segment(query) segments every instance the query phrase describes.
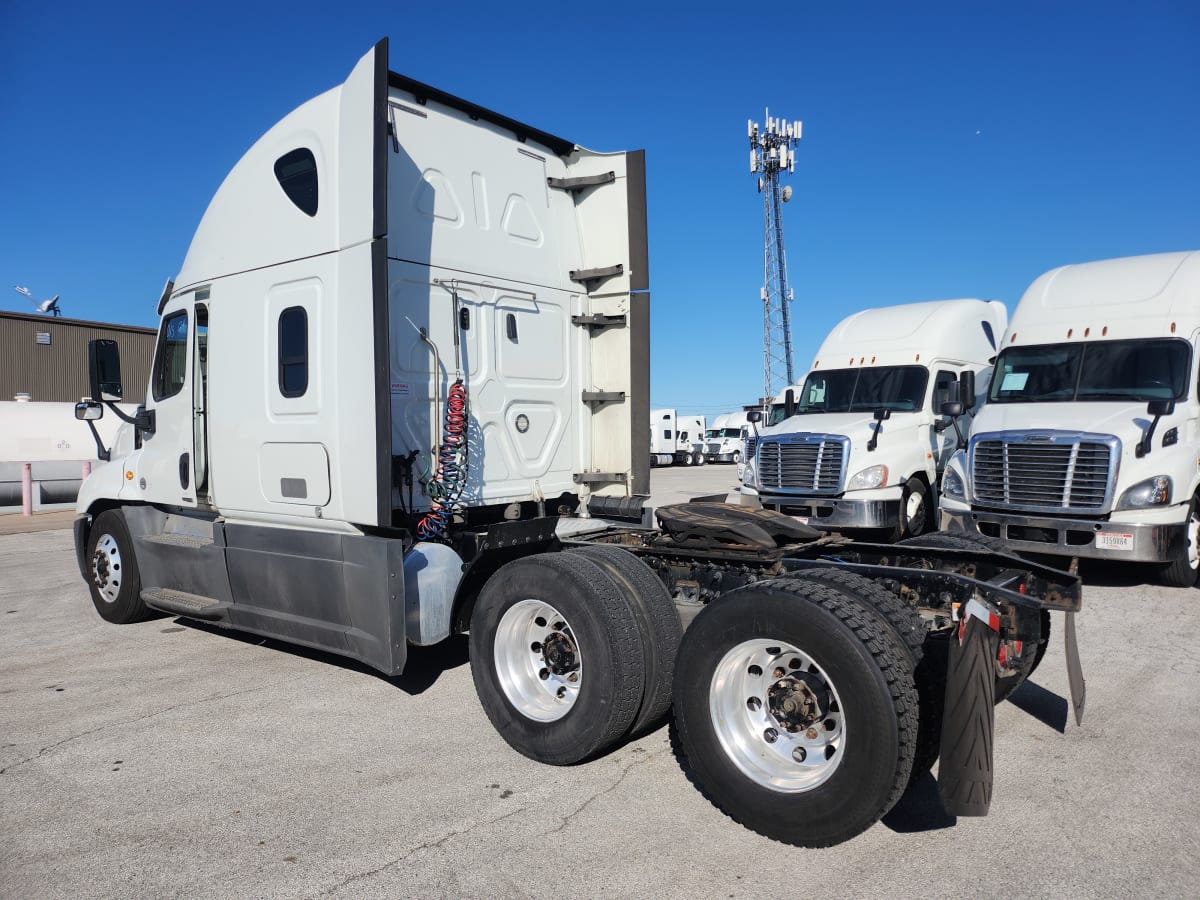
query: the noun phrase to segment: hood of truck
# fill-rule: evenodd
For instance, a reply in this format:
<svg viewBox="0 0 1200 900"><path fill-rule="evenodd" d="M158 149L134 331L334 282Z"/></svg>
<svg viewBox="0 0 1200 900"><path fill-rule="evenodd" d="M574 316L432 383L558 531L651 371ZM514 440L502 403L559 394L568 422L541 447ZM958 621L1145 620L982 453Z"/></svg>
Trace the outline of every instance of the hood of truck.
<svg viewBox="0 0 1200 900"><path fill-rule="evenodd" d="M1109 504L1115 504L1125 489L1150 477L1166 473L1175 480L1172 503L1188 496L1195 478L1195 459L1185 439L1172 446L1163 447L1163 436L1174 427L1182 430L1188 416L1182 403L1175 414L1162 417L1156 426L1149 454L1137 457L1136 449L1153 417L1148 414L1145 403L1089 403L987 404L978 413L971 428L972 446L975 439L998 432L1080 434L1099 436L1115 436L1120 442L1120 454ZM1180 461L1181 450L1188 458Z"/></svg>
<svg viewBox="0 0 1200 900"><path fill-rule="evenodd" d="M1138 440L1152 419L1144 402L1099 402L1095 403L988 403L979 410L971 425L971 435L1001 431L1039 431L1080 432L1115 435L1127 444ZM1180 418L1179 413L1162 417L1155 433L1160 433Z"/></svg>
<svg viewBox="0 0 1200 900"><path fill-rule="evenodd" d="M796 434L828 434L848 437L853 447L869 440L875 431L875 422L872 412L853 412L849 413L829 413L797 415L761 432L760 440L768 440ZM894 413L891 418L884 421L880 439L881 444L887 437L917 426L922 419L919 415L909 412Z"/></svg>

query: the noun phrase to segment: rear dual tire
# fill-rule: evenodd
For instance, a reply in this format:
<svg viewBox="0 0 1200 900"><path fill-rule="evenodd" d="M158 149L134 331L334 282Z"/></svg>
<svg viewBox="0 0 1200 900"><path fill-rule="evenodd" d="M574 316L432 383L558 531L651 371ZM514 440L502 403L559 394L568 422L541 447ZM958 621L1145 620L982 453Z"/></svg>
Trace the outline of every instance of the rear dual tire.
<svg viewBox="0 0 1200 900"><path fill-rule="evenodd" d="M581 762L601 754L626 737L642 735L662 722L670 705L673 668L682 632L679 616L662 582L639 560L621 548L596 545L564 553L545 553L509 562L487 581L473 609L469 638L472 675L483 709L501 736L519 753L545 763L561 766Z"/></svg>
<svg viewBox="0 0 1200 900"><path fill-rule="evenodd" d="M917 700L910 657L895 631L864 603L829 586L800 579L774 579L731 591L702 610L684 635L675 674L674 735L682 766L702 792L733 819L770 838L801 846L824 847L845 841L869 827L893 806L908 784L917 729Z"/></svg>

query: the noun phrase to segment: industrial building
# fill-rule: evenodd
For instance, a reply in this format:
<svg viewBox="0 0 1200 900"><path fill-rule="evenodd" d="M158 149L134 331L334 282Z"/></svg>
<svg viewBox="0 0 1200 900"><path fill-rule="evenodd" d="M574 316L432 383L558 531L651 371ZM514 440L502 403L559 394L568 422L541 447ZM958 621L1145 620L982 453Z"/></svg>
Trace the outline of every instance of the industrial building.
<svg viewBox="0 0 1200 900"><path fill-rule="evenodd" d="M87 342L93 339L114 339L120 346L123 383L127 393L126 402L141 403L148 380L156 333L155 329L7 311L0 311L0 400L29 399L36 401L76 402L89 393L87 370Z"/></svg>

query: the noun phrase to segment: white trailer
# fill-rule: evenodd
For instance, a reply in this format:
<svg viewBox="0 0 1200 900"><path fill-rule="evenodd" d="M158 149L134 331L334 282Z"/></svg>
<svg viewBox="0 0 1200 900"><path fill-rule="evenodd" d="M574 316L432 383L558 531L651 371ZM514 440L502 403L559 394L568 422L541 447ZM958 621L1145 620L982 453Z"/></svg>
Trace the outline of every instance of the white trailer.
<svg viewBox="0 0 1200 900"><path fill-rule="evenodd" d="M850 315L835 327L822 344L791 409L783 411L777 424L764 428L756 442L755 456L743 473L743 498L794 516L821 530L871 529L891 540L923 533L935 526L935 499L941 472L957 445L955 429L941 411L943 402L957 398L958 382L964 374L973 379L988 370L1007 320L1006 308L997 301L964 299L935 301L871 309Z"/></svg>
<svg viewBox="0 0 1200 900"><path fill-rule="evenodd" d="M840 545L832 563L819 533L776 513L707 502L658 508L659 531L642 523L648 476L648 331L643 160L638 152L597 154L390 71L382 42L335 88L295 110L264 135L232 170L205 213L179 275L159 300L161 322L146 404L119 430L110 449L93 433L102 460L80 491L75 537L79 566L99 615L113 623L137 621L152 609L344 654L393 676L403 670L408 649L468 631L473 680L484 712L513 749L548 764L578 763L657 726L674 706L680 750L699 783L736 819L775 838L807 845L836 844L871 826L938 757L945 806L955 814L983 814L990 792L992 700L1029 673L999 665L1011 641L1035 639L1027 623L1047 609L1075 611L1082 603L1078 578L985 551ZM89 344L90 401L78 404L75 415L93 425L123 394L115 342ZM950 651L916 676L927 637ZM998 680L963 675L996 667Z"/></svg>
<svg viewBox="0 0 1200 900"><path fill-rule="evenodd" d="M1200 251L1133 257L1061 267L1040 276L1023 295L1006 333L986 402L974 419L968 448L954 455L942 485L941 527L996 537L1018 550L1067 557L1098 558L1155 565L1164 585L1195 586L1200 568L1200 403L1196 389L1200 367Z"/></svg>

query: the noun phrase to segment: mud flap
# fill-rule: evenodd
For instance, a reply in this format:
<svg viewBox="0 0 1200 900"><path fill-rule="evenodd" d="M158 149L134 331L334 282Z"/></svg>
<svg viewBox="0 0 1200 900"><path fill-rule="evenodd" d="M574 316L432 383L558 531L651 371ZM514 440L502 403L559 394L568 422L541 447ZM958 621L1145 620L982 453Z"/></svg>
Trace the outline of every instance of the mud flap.
<svg viewBox="0 0 1200 900"><path fill-rule="evenodd" d="M1086 700L1086 684L1082 671L1078 648L1075 626L1075 612L1067 612L1064 631L1065 650L1071 702L1077 726L1081 726Z"/></svg>
<svg viewBox="0 0 1200 900"><path fill-rule="evenodd" d="M997 654L999 642L998 625L983 604L971 600L959 625L957 640L950 641L947 669L945 704L941 740L939 772L939 796L947 814L955 816L983 816L988 814L993 786L994 707Z"/></svg>

